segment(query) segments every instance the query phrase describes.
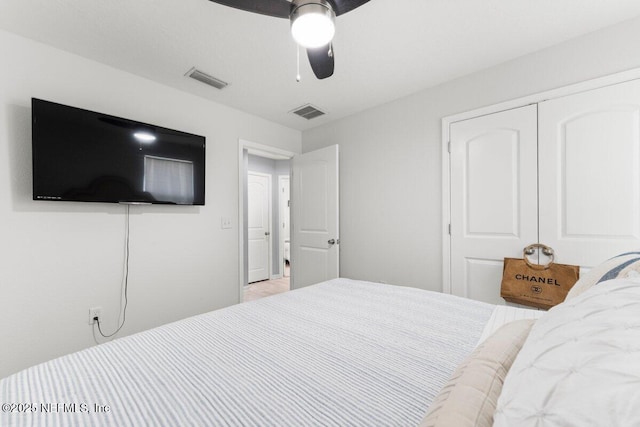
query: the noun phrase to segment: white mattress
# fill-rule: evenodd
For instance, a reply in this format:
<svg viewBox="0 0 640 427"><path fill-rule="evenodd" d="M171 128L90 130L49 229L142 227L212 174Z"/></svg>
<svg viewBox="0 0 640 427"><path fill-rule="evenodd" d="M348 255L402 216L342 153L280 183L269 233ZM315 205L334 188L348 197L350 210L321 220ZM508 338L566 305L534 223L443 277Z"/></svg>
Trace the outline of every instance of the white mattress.
<svg viewBox="0 0 640 427"><path fill-rule="evenodd" d="M494 306L449 295L408 288L342 279L337 279L314 286L204 314L69 355L34 367L0 381L0 403L22 405L0 413L0 426L38 425L189 426L412 426L420 421L432 400L464 357L474 348L494 310ZM109 412L95 413L95 405L108 405Z"/></svg>

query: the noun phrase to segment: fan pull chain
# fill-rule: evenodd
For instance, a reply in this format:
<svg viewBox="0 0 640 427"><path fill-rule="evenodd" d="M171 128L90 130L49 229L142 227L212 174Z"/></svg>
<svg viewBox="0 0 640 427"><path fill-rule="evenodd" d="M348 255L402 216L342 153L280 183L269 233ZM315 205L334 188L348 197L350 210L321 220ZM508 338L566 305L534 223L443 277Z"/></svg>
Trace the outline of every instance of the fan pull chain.
<svg viewBox="0 0 640 427"><path fill-rule="evenodd" d="M299 82L301 81L300 70L300 47L297 43L296 45L297 51L297 70L296 81Z"/></svg>

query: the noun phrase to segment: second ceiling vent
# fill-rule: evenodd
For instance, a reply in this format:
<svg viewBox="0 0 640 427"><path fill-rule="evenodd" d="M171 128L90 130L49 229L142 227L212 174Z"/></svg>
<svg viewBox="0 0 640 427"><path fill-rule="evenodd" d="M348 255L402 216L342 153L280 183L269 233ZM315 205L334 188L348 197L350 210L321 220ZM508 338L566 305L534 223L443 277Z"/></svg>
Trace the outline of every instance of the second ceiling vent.
<svg viewBox="0 0 640 427"><path fill-rule="evenodd" d="M315 106L310 104L306 104L291 111L291 113L295 114L308 120L327 114Z"/></svg>

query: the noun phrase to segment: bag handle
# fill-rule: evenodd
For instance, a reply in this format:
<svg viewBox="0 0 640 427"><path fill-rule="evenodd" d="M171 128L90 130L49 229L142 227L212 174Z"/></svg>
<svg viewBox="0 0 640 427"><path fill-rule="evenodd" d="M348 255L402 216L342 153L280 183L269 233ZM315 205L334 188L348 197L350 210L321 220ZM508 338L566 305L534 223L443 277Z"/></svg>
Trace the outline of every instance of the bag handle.
<svg viewBox="0 0 640 427"><path fill-rule="evenodd" d="M538 270L545 270L549 268L553 264L555 257L554 250L550 247L543 244L536 243L528 246L523 249L523 258L526 263L530 268ZM527 257L534 254L536 249L542 249L542 253L551 258L547 264L535 264L531 263Z"/></svg>

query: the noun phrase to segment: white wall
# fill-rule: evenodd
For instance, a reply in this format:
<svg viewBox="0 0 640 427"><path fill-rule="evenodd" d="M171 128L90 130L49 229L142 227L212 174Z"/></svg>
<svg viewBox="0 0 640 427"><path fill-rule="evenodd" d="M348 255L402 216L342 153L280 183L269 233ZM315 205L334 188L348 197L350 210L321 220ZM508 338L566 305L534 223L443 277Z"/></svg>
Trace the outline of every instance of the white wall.
<svg viewBox="0 0 640 427"><path fill-rule="evenodd" d="M0 378L37 363L93 345L92 327L88 325L88 308L103 306L104 329L109 332L115 330L118 313L123 263L125 207L111 204L33 201L31 186L31 123L30 98L36 97L207 136L206 203L205 207L135 206L131 208L131 250L127 322L119 337L195 314L238 303L238 138L250 140L300 153L301 136L299 132L59 50L4 32L0 34L0 217ZM222 216L233 219L232 230L221 230Z"/></svg>
<svg viewBox="0 0 640 427"><path fill-rule="evenodd" d="M446 116L617 72L640 67L640 19L635 19L442 85L303 133L303 152L309 151L336 143L340 145L341 237L341 276L405 285L438 291L442 290L442 166L441 119Z"/></svg>

